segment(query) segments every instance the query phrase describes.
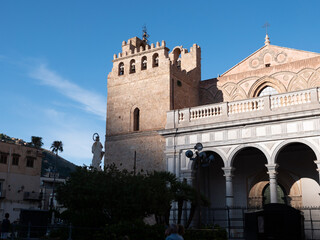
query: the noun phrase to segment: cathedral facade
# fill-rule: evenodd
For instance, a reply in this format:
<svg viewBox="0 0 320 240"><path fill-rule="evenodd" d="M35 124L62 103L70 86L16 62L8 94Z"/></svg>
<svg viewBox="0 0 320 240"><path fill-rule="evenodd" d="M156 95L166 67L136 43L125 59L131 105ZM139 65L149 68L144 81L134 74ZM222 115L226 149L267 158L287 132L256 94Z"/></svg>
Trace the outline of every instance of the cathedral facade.
<svg viewBox="0 0 320 240"><path fill-rule="evenodd" d="M138 38L132 38L122 44L122 52L114 56L113 68L108 77L108 96L105 164L114 162L134 171L141 169L167 170L176 174L179 179L195 184L195 171L200 171L199 178L201 190L210 200L212 208L241 206L252 207L261 207L267 203L283 203L298 208L313 206L320 207L319 169L320 165L320 76L320 54L271 45L267 34L264 46L227 71L219 77L201 81L201 48L195 44L188 50L179 45L170 52L164 42L150 45ZM186 151L192 149L198 141L204 145L203 151L215 157L208 167L195 170L193 161L185 156Z"/></svg>

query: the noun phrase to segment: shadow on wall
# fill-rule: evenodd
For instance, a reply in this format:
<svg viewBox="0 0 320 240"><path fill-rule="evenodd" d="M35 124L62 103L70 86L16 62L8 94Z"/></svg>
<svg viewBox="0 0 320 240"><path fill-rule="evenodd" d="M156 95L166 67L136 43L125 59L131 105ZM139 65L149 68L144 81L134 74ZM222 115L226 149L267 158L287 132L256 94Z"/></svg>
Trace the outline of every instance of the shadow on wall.
<svg viewBox="0 0 320 240"><path fill-rule="evenodd" d="M224 101L223 97L223 93L222 91L218 89L217 84L218 80L217 78L213 78L211 79L205 80L200 82L199 91L200 92L199 97L199 101L200 105L204 105L208 104L219 103Z"/></svg>

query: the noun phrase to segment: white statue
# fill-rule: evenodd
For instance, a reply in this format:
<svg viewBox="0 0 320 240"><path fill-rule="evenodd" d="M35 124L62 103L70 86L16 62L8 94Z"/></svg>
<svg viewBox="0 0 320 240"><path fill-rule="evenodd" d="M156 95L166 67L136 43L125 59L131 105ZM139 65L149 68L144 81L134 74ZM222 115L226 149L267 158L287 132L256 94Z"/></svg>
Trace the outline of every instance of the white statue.
<svg viewBox="0 0 320 240"><path fill-rule="evenodd" d="M93 155L92 162L91 166L99 170L101 170L100 166L102 158L103 158L104 152L102 151L103 147L100 141L99 140L99 136L96 132L93 136L94 141L95 141L92 146L92 151ZM94 136L97 135L96 137Z"/></svg>

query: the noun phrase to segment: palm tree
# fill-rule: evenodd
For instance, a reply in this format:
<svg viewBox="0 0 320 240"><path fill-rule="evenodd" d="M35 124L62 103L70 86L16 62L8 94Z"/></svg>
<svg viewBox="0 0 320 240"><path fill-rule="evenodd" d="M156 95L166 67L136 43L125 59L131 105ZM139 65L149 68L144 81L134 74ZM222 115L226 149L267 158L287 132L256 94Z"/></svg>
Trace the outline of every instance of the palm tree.
<svg viewBox="0 0 320 240"><path fill-rule="evenodd" d="M54 141L51 146L50 149L51 147L52 152L56 154L57 156L59 151L62 152L63 152L63 145L62 141Z"/></svg>
<svg viewBox="0 0 320 240"><path fill-rule="evenodd" d="M62 141L54 141L51 146L50 149L51 147L52 152L56 154L55 162L54 167L54 179L53 183L52 196L50 206L51 210L53 210L53 199L55 195L55 189L56 171L56 164L58 156L59 151L62 152L63 152L63 145ZM52 218L51 223L54 224L54 210L52 213Z"/></svg>
<svg viewBox="0 0 320 240"><path fill-rule="evenodd" d="M42 138L43 137L39 137L33 136L32 135L31 140L32 145L38 149L43 145Z"/></svg>

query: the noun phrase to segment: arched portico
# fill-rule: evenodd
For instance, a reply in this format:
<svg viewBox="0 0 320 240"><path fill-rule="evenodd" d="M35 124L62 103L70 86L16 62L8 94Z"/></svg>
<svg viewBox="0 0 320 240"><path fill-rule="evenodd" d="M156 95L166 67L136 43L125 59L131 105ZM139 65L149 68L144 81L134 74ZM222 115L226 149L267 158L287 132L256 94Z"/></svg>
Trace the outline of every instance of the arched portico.
<svg viewBox="0 0 320 240"><path fill-rule="evenodd" d="M239 146L233 150L229 157L230 161L233 171L233 175L232 179L234 191L234 200L233 205L238 206L262 205L262 197L259 199L253 194L254 190L250 191L257 183L262 182L268 182L269 178L266 169L265 165L268 164L268 153L264 148L259 145L246 145L242 146Z"/></svg>
<svg viewBox="0 0 320 240"><path fill-rule="evenodd" d="M315 156L316 156L314 160L320 160L320 154L319 147L318 147L310 141L309 141L305 139L289 139L291 140L287 140L283 141L277 145L274 149L270 159L270 164L274 164L277 163L276 160L279 154L284 147L290 144L295 143L301 143L309 147L314 152Z"/></svg>
<svg viewBox="0 0 320 240"><path fill-rule="evenodd" d="M226 163L226 167L233 167L233 162L237 154L242 150L246 148L255 148L260 150L265 156L267 160L267 164L269 163L270 155L266 148L261 145L257 144L243 144L234 148L231 152L228 157L228 159Z"/></svg>
<svg viewBox="0 0 320 240"><path fill-rule="evenodd" d="M304 139L300 139L295 141L293 140L282 142L276 147L272 155L273 159L271 160L279 166L276 171L278 177L279 183L286 188L288 204L295 207L308 206L306 207L315 206L320 206L320 199L319 194L320 190L319 183L319 176L317 164L314 161L319 158L317 157L318 150L312 143Z"/></svg>

